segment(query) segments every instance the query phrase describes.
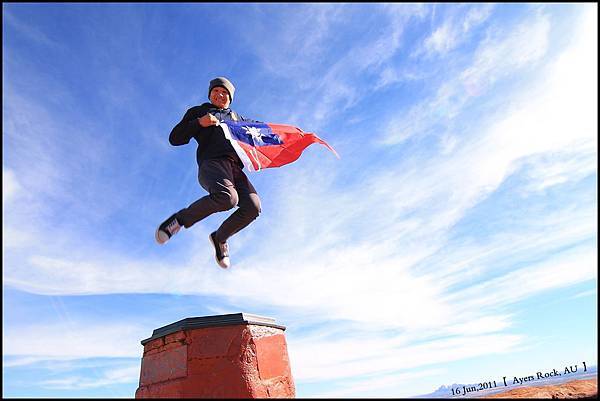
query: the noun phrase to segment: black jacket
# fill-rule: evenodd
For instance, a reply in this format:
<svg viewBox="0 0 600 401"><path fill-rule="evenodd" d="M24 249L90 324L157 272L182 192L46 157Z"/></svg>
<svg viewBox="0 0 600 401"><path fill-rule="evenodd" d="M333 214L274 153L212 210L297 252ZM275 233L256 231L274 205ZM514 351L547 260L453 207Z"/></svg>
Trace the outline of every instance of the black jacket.
<svg viewBox="0 0 600 401"><path fill-rule="evenodd" d="M235 152L231 144L225 137L220 127L216 126L201 127L197 119L209 113L213 115L221 121L225 120L257 122L257 121L245 118L232 111L230 108L220 109L210 103L204 103L204 104L190 108L185 114L183 118L172 130L169 137L170 145L177 146L188 144L192 137L197 141L198 145L196 155L199 168L203 160L219 158L230 158L238 162L242 168L243 164Z"/></svg>

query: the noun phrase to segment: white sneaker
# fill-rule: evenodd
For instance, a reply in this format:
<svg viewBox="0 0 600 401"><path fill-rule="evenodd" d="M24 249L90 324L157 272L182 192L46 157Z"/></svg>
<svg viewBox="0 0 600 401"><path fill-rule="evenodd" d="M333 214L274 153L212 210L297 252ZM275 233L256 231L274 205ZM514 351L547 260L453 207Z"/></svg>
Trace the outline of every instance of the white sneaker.
<svg viewBox="0 0 600 401"><path fill-rule="evenodd" d="M169 217L169 218L159 225L156 231L155 236L157 243L162 244L166 243L169 239L179 231L182 227L175 216L177 215L175 214Z"/></svg>
<svg viewBox="0 0 600 401"><path fill-rule="evenodd" d="M214 232L209 235L209 239L215 250L215 258L219 266L223 268L226 268L230 267L230 263L228 245L226 242L222 243L218 243L216 239L216 232Z"/></svg>

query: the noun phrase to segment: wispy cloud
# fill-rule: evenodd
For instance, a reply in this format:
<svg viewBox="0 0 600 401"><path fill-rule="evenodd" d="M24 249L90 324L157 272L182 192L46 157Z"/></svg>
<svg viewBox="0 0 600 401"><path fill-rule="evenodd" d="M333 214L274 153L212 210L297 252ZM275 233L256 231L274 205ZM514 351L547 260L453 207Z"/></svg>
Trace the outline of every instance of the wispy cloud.
<svg viewBox="0 0 600 401"><path fill-rule="evenodd" d="M147 328L130 324L91 324L84 322L66 319L62 322L22 326L13 326L5 328L4 337L4 355L36 358L48 360L64 360L69 358L122 357L141 357L141 348L139 341L147 336L152 331ZM21 364L27 360L21 359Z"/></svg>
<svg viewBox="0 0 600 401"><path fill-rule="evenodd" d="M572 297L574 298L580 298L597 295L597 290L595 289L591 289L593 290L584 291L577 294Z"/></svg>
<svg viewBox="0 0 600 401"><path fill-rule="evenodd" d="M456 13L443 20L442 24L435 29L423 42L422 46L418 47L411 55L411 57L431 57L437 55L444 55L453 50L468 39L471 34L473 29L485 22L492 12L493 5L488 4L478 5L473 8L469 8L465 14L462 10L458 9Z"/></svg>
<svg viewBox="0 0 600 401"><path fill-rule="evenodd" d="M332 391L323 392L315 395L316 398L334 398L338 397L359 398L361 393L368 391L374 396L379 393L386 397L390 397L394 396L399 397L403 396L408 397L416 395L410 389L410 383L419 378L423 377L439 375L443 371L440 369L430 369L422 371L401 373L393 373L385 375L381 375L354 380L351 383L343 385L343 387ZM404 391L398 390L404 387Z"/></svg>
<svg viewBox="0 0 600 401"><path fill-rule="evenodd" d="M553 187L569 182L577 181L595 173L597 164L597 155L590 143L583 142L579 144L575 144L564 151L559 153L546 153L529 158L526 164L526 174L529 184L526 191L531 192L537 192L547 190Z"/></svg>
<svg viewBox="0 0 600 401"><path fill-rule="evenodd" d="M60 46L59 42L54 40L41 30L23 20L15 15L15 13L3 7L3 23L6 23L19 32L24 37L40 45L56 47Z"/></svg>
<svg viewBox="0 0 600 401"><path fill-rule="evenodd" d="M109 145L106 137L80 123L78 128L66 112L58 119L52 106L38 99L34 99L18 94L14 88L6 88L7 94L11 100L6 105L5 136L3 140L11 149L8 159L13 183L18 182L20 190L21 202L12 202L9 221L25 218L29 220L48 221L47 215L56 213L56 204L69 205L72 214L85 213L87 218L102 217L110 210L114 210L122 200L113 189L114 179L97 177L93 180L88 179L93 172L107 167L106 163L111 160ZM93 204L99 192L115 194L91 210L88 205ZM77 130L77 135L70 135Z"/></svg>
<svg viewBox="0 0 600 401"><path fill-rule="evenodd" d="M508 34L502 30L489 30L488 36L479 46L473 57L472 64L461 70L444 72L444 80L435 80L441 83L434 95L423 100L405 112L403 116L395 117L387 124L383 140L386 145L402 143L412 136L427 134L430 128L439 124L448 125L450 121L454 120L473 99L489 91L498 80L510 75L541 58L546 53L550 23L547 17L542 15L531 21L525 21Z"/></svg>
<svg viewBox="0 0 600 401"><path fill-rule="evenodd" d="M3 197L3 203L10 201L17 197L22 190L22 186L21 186L16 178L14 171L10 169L2 169L2 181L3 189L2 187Z"/></svg>
<svg viewBox="0 0 600 401"><path fill-rule="evenodd" d="M269 31L269 41L265 40L263 31L259 29L249 35L244 30L244 36L263 66L286 83L295 82L289 88L286 99L295 99L292 106L285 108L296 112L286 115L286 121L307 126L312 130L321 127L328 116L341 113L353 107L367 93L378 85L375 81L371 84L363 82L365 75L378 76L388 61L403 44L402 35L405 25L413 18L423 18L426 9L420 5L403 6L387 5L368 6L368 13L365 13L364 5L319 5L300 5L292 10L296 15L300 14L303 18L294 18L292 23L279 26L274 31ZM363 32L347 49L348 43L333 53L324 54L322 49L330 49L341 31L346 32L351 28ZM377 22L377 29L368 28L369 24L363 22L364 17ZM299 37L303 37L301 47L288 45Z"/></svg>
<svg viewBox="0 0 600 401"><path fill-rule="evenodd" d="M468 309L490 306L500 306L504 304L516 302L552 288L559 288L591 280L597 279L597 272L595 267L597 262L593 247L582 247L574 250L542 263L513 271L509 274L470 287L450 295L447 300L452 302L459 300L458 304ZM519 281L513 278L519 276Z"/></svg>
<svg viewBox="0 0 600 401"><path fill-rule="evenodd" d="M295 377L306 382L327 379L332 380L352 377L359 378L379 374L419 372L419 369L435 363L445 363L458 360L467 357L473 357L488 354L492 348L494 353L502 353L510 351L520 343L522 339L515 335L494 335L466 336L436 340L430 340L426 342L404 346L396 346L382 338L375 338L388 347L384 349L378 347L366 357L354 356L354 351L364 349L372 345L370 340L343 341L338 345L335 340L313 344L305 343L294 344L290 355L295 367ZM318 348L319 352L310 351ZM399 379L403 379L401 373Z"/></svg>
<svg viewBox="0 0 600 401"><path fill-rule="evenodd" d="M123 368L112 368L101 372L101 374L95 377L83 376L70 376L59 379L45 380L38 383L42 388L68 390L77 390L110 386L123 383L134 383L138 381L140 376L140 367L136 364L131 366Z"/></svg>

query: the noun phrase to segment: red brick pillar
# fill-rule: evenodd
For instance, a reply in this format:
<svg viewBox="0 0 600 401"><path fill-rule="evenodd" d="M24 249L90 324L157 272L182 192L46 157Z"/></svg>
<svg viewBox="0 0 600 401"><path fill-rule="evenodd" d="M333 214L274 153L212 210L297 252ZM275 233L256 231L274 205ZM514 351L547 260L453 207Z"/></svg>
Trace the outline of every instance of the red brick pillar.
<svg viewBox="0 0 600 401"><path fill-rule="evenodd" d="M135 395L136 398L263 398L274 397L291 398L295 397L295 389L291 372L284 333L285 327L274 324L274 319L242 313L192 318L188 318L154 330L152 337L143 340L144 350L141 366L140 383Z"/></svg>

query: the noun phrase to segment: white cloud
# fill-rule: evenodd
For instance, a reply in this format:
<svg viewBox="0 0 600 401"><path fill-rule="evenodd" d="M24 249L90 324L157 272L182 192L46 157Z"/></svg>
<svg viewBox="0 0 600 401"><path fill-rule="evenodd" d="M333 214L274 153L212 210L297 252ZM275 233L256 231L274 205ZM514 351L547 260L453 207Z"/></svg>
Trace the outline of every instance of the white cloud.
<svg viewBox="0 0 600 401"><path fill-rule="evenodd" d="M557 257L548 255L560 255L565 245L573 245L588 241L598 232L593 205L582 207L576 203L566 205L560 212L556 211L542 219L536 216L518 218L519 228L513 227L514 223L510 221L504 226L498 227L493 234L483 237L477 234L452 245L450 249L445 248L424 262L428 267L426 271L434 275L435 279L445 282L449 286L476 281L482 279L492 272L496 274L508 273L513 264L523 260L534 260L547 259L552 261ZM441 264L445 265L443 269L435 268Z"/></svg>
<svg viewBox="0 0 600 401"><path fill-rule="evenodd" d="M54 189L60 191L63 187L64 181L55 162L54 158L59 151L59 145L53 138L52 133L60 130L49 111L37 104L28 102L23 96L7 88L7 117L5 123L3 143L12 150L9 155L14 164L8 168L2 167L11 172L14 178L18 177L18 184L22 194L27 201L33 201L42 194L52 193ZM38 124L34 124L31 116L36 116ZM27 168L20 167L27 164Z"/></svg>
<svg viewBox="0 0 600 401"><path fill-rule="evenodd" d="M5 324L3 330L3 367L7 369L18 367L32 366L51 373L56 379L31 379L27 385L54 390L79 390L110 386L123 383L135 383L139 380L140 362L143 352L143 347L140 343L141 339L146 338L153 328L110 322L99 324L73 320L68 317L60 322L23 325ZM81 371L88 369L92 371L82 376ZM123 358L133 358L135 361L124 361Z"/></svg>
<svg viewBox="0 0 600 401"><path fill-rule="evenodd" d="M78 123L77 135L74 134L73 122L67 112L59 115L53 112L51 104L42 99L28 97L26 93L17 92L12 84L5 87L7 101L5 103L7 108L3 142L10 151L5 162L8 167L2 167L13 172L14 178L18 179L19 193L19 202L8 203L5 209L6 227L14 232L20 232L27 226L47 229L57 222L56 216L69 210L69 218L63 218L61 224L70 224L75 227L77 218L85 218L89 224L100 220L120 206L125 204L125 199L129 192L115 190L115 177L94 173L98 171L107 171L111 161L112 152L106 135L99 135L83 123ZM43 88L50 92L54 87L50 84ZM99 193L103 194L102 202L98 202ZM135 164L132 159L132 170Z"/></svg>
<svg viewBox="0 0 600 401"><path fill-rule="evenodd" d="M548 17L541 16L532 21L525 21L512 32L507 35L502 32L491 31L490 36L480 44L470 66L459 72L449 71L446 78L433 96L422 101L411 108L402 116L392 118L386 127L382 140L383 145L392 145L399 144L416 135L426 134L429 129L437 124L446 124L450 121L459 116L465 107L469 105L473 97L479 97L492 87L499 79L511 75L535 62L545 55L548 45L548 36L550 25Z"/></svg>
<svg viewBox="0 0 600 401"><path fill-rule="evenodd" d="M450 22L446 22L446 23L435 30L426 40L424 45L428 53L445 53L453 49L456 45L458 41L457 36L458 32L453 29Z"/></svg>
<svg viewBox="0 0 600 401"><path fill-rule="evenodd" d="M486 21L491 14L494 6L493 4L484 4L474 8L469 9L469 10L462 22L462 32L465 33L469 32L475 27L481 24Z"/></svg>
<svg viewBox="0 0 600 401"><path fill-rule="evenodd" d="M541 59L547 52L549 45L550 19L542 14L533 21L527 21L518 26L508 34L504 32L490 32L491 36L482 42L477 51L472 65L460 74L460 80L466 89L472 93L477 94L492 86L499 79L514 73L518 70L530 65Z"/></svg>
<svg viewBox="0 0 600 401"><path fill-rule="evenodd" d="M117 384L138 382L140 377L140 368L137 364L128 367L120 368L113 368L101 371L96 377L82 376L73 376L63 377L59 379L45 380L38 383L40 387L49 389L60 390L78 390L111 386Z"/></svg>
<svg viewBox="0 0 600 401"><path fill-rule="evenodd" d="M376 91L389 86L398 82L418 81L426 78L426 74L424 72L416 70L412 71L410 70L404 70L400 71L397 69L389 66L382 69L379 75L379 77L374 87L375 92Z"/></svg>
<svg viewBox="0 0 600 401"><path fill-rule="evenodd" d="M3 168L2 172L3 198L3 207L9 202L18 197L20 192L22 191L22 187L19 183L17 179L13 170Z"/></svg>
<svg viewBox="0 0 600 401"><path fill-rule="evenodd" d="M56 47L60 46L60 44L52 39L45 33L39 29L17 17L14 12L10 11L7 7L3 7L3 23L5 22L26 38L41 45Z"/></svg>
<svg viewBox="0 0 600 401"><path fill-rule="evenodd" d="M494 353L502 353L510 351L522 341L522 337L515 335L507 335L492 334L456 337L440 339L430 339L419 344L401 345L394 345L393 341L388 338L358 338L346 341L337 339L319 342L307 341L300 343L291 343L290 361L294 364L294 374L296 379L308 382L324 380L333 380L348 377L362 377L378 374L387 374L400 370L405 372L436 363L440 364L465 358ZM374 350L366 355L359 354L372 346Z"/></svg>
<svg viewBox="0 0 600 401"><path fill-rule="evenodd" d="M515 302L549 289L559 288L591 280L597 280L597 261L596 250L591 247L581 247L540 263L510 272L497 278L478 284L449 295L446 300L452 303L456 303L467 310L475 309L493 305L497 306Z"/></svg>
<svg viewBox="0 0 600 401"><path fill-rule="evenodd" d="M595 289L591 289L593 290L589 290L581 292L573 296L574 299L579 298L591 296L597 296L597 290Z"/></svg>
<svg viewBox="0 0 600 401"><path fill-rule="evenodd" d="M440 369L429 369L420 371L403 373L396 373L374 377L361 378L357 379L337 390L329 391L321 393L315 395L315 398L362 398L361 393L370 394L370 398L375 396L377 392L386 389L385 393L382 393L384 397L410 397L415 395L414 391L410 390L412 382L416 379L429 376L439 375L444 371Z"/></svg>
<svg viewBox="0 0 600 401"><path fill-rule="evenodd" d="M468 209L493 193L506 178L521 168L528 159L539 160L539 155L546 153L560 156L561 160L579 160L575 162L562 163L555 168L560 174L551 174L548 163L527 164L530 169L527 176L543 179L541 187L548 186L548 179L558 177L564 182L580 179L594 172L595 153L597 125L595 114L597 103L594 60L593 43L589 42L593 32L583 31L577 45L560 56L541 76L538 82L514 100L509 106L485 123L487 128L469 142L463 140L452 153L417 167L411 166L412 161L404 161L401 175L393 171L373 180L368 192L377 192L382 199L388 199L390 207L381 211L394 222L408 211L418 209L441 228L455 224ZM413 110L417 123L426 121L430 114L422 105ZM537 24L535 31L544 30L547 23L545 19ZM392 189L388 187L389 182L397 182ZM451 94L456 90L446 86ZM550 160L555 167L555 156ZM440 98L450 98L449 93ZM513 48L513 44L503 46ZM591 80L592 85L585 84Z"/></svg>
<svg viewBox="0 0 600 401"><path fill-rule="evenodd" d="M15 171L11 169L3 168L2 174L3 196L3 249L16 248L22 248L34 242L35 235L29 230L24 230L8 224L7 221L14 217L15 203L20 200L26 199L27 195L24 191L23 187L17 178Z"/></svg>
<svg viewBox="0 0 600 401"><path fill-rule="evenodd" d="M231 271L223 272L215 268L203 230L199 227L181 234L197 236L202 241L192 253L201 255L177 267L157 262L133 261L128 258L104 255L93 251L62 258L32 255L30 269L13 271L9 268L5 283L29 291L50 294L79 294L133 292L155 292L218 295L238 304L251 304L257 307L275 305L288 313L309 316L313 314L385 327L401 327L414 330L447 326L449 332L457 331L448 318L458 305L444 301L443 293L459 276L464 280L469 274L484 273L478 266L494 267L493 263L510 253L516 258L551 251L563 244L588 238L595 230L587 209L565 210L563 215L550 215L529 229L519 232L514 230L491 238L490 242L471 247L458 247L438 259L431 259L432 266L425 271L413 270L413 266L431 256L445 245L444 234L463 212L459 211L469 203L457 197L458 206L444 205L450 208L426 209L410 218L423 220L415 225L402 218L402 213L390 220L387 209L383 213L386 218L377 220L378 211L369 211L370 201L354 205L353 214L340 214L339 210L351 210L353 195L348 193L348 202L342 197L336 197L342 204L329 205L316 193L323 184L315 174L307 173L307 180L313 180L314 186L295 185L295 191L287 191L286 182L282 182L282 198L276 202L284 206L287 216L269 236L260 240L277 244L276 238L286 232L286 242L278 244L279 256L272 255L268 247L264 250L256 249L251 258L238 259ZM361 241L344 245L339 235L360 219L377 224L372 231L366 231ZM331 227L324 227L317 241L307 241L305 236L324 219L338 213ZM232 243L255 243L254 234L247 232ZM432 182L417 188L421 194L436 194ZM473 309L463 318L477 322L477 312ZM306 286L298 286L297 282L310 283L311 297L306 297ZM419 309L392 307L405 304L419 304ZM501 318L496 324L487 324L500 330L506 326ZM573 276L578 283L590 276ZM416 198L415 204L424 203L428 198ZM406 208L414 214L415 206L411 203ZM520 299L527 297L529 292L520 293ZM374 192L372 200L377 199L381 194ZM425 223L425 216L436 223ZM560 285L556 281L548 289Z"/></svg>
<svg viewBox="0 0 600 401"><path fill-rule="evenodd" d="M43 356L30 356L26 357L22 357L6 358L3 362L3 367L8 368L24 366L36 364L46 360Z"/></svg>
<svg viewBox="0 0 600 401"><path fill-rule="evenodd" d="M445 19L442 24L435 29L423 42L422 46L418 48L410 56L414 58L422 56L429 58L433 56L439 55L443 56L447 53L453 50L466 41L470 36L474 28L486 21L492 11L493 5L485 4L470 9L464 14L459 7L460 12Z"/></svg>
<svg viewBox="0 0 600 401"><path fill-rule="evenodd" d="M133 357L140 358L143 351L140 341L148 336L152 329L129 324L93 324L80 321L76 322L69 320L50 324L12 325L4 328L3 339L3 354L9 356L20 356L18 364L43 360L106 357ZM22 358L35 358L30 360Z"/></svg>
<svg viewBox="0 0 600 401"><path fill-rule="evenodd" d="M244 30L244 36L264 67L271 73L291 83L287 97L298 99L285 112L286 121L304 126L308 126L310 130L317 130L326 118L334 113L340 114L354 106L366 92L372 90L372 85L366 86L362 84L365 74L374 73L387 68L386 63L401 47L404 28L411 18L422 18L425 14L423 5L368 5L368 18L377 23L378 30L365 29L365 25L352 25L364 33L357 40L351 42L351 47L335 58L323 53L323 49L331 48L329 43L335 41L340 31L349 29L348 20L356 21L365 18L364 5L320 5L305 5L293 9L295 16L289 23L274 27L269 25L270 31L259 29L249 34ZM312 99L311 94L319 93L319 107L301 99ZM281 109L281 97L278 97L276 111ZM374 87L381 88L381 82ZM294 93L294 88L299 88L298 92ZM291 116L289 110L295 110Z"/></svg>
<svg viewBox="0 0 600 401"><path fill-rule="evenodd" d="M537 192L545 190L564 183L576 181L595 173L597 164L597 154L591 145L585 142L578 146L577 144L572 147L568 148L563 152L545 153L538 156L529 158L525 167L526 171L525 173L530 183L527 190L531 192Z"/></svg>

